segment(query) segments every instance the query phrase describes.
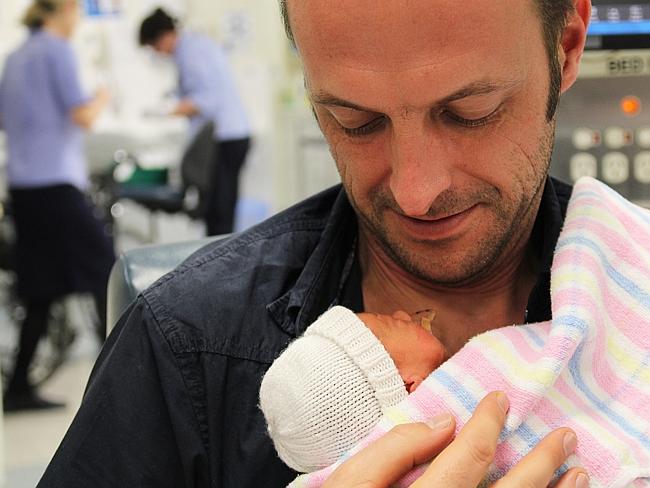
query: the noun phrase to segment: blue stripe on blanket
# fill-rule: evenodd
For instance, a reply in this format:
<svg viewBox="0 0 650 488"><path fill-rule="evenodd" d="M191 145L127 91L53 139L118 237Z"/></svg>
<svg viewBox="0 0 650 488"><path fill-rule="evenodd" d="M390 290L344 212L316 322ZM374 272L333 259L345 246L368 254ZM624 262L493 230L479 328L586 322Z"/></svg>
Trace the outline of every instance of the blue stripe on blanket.
<svg viewBox="0 0 650 488"><path fill-rule="evenodd" d="M545 345L545 341L534 331L532 327L525 327L520 330L523 330L526 335L535 343L535 345L541 348Z"/></svg>
<svg viewBox="0 0 650 488"><path fill-rule="evenodd" d="M434 376L451 394L451 398L456 397L464 407L467 413L471 414L477 406L478 401L473 394L454 378L441 369L435 371Z"/></svg>
<svg viewBox="0 0 650 488"><path fill-rule="evenodd" d="M638 302L646 308L650 310L650 295L631 280L622 274L613 267L599 246L589 238L574 236L576 237L565 238L558 242L558 250L562 247L571 244L578 244L592 249L598 256L602 266L605 270L610 278Z"/></svg>
<svg viewBox="0 0 650 488"><path fill-rule="evenodd" d="M569 362L569 369L574 382L577 387L594 406L598 410L632 437L638 439L646 448L650 448L650 439L645 433L640 431L632 425L627 422L621 415L611 409L607 401L603 401L599 396L593 393L584 380L579 368L580 364L580 359L584 351L585 344L581 343L576 350L573 356ZM581 320L576 318L576 321Z"/></svg>

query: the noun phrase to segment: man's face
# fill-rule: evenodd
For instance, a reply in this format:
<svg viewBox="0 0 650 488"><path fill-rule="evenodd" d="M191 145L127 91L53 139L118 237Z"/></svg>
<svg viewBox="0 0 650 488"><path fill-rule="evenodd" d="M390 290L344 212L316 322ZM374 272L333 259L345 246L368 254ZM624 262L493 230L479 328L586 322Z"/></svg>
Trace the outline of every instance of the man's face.
<svg viewBox="0 0 650 488"><path fill-rule="evenodd" d="M307 87L322 130L326 136L346 190L360 218L362 241L408 272L433 284L466 284L507 263L507 257L527 241L536 213L547 172L552 143L553 125L545 119L549 87L549 65L542 38L542 27L532 1L511 0L459 2L455 0L400 0L378 3L374 0L358 0L342 3L335 0L292 1L289 7L295 38L304 66Z"/></svg>

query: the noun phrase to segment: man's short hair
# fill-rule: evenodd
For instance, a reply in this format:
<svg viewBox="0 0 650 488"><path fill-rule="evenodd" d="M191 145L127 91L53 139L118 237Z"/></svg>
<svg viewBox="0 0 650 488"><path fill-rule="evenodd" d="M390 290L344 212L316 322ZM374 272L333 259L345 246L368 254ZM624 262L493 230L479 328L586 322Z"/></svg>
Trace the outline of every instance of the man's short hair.
<svg viewBox="0 0 650 488"><path fill-rule="evenodd" d="M176 20L169 15L162 8L158 8L141 22L139 36L139 42L141 46L149 45L153 45L161 36L167 32L176 30Z"/></svg>
<svg viewBox="0 0 650 488"><path fill-rule="evenodd" d="M559 99L560 86L561 82L561 68L557 54L557 48L559 44L563 30L566 25L569 15L573 12L574 6L572 0L534 0L540 17L542 21L543 29L544 41L550 65L550 77L551 83L547 109L547 121L553 119ZM280 9L285 30L290 41L295 45L295 40L290 23L287 0L280 0Z"/></svg>
<svg viewBox="0 0 650 488"><path fill-rule="evenodd" d="M557 48L561 40L561 37L569 16L574 10L574 5L572 0L534 0L542 21L545 45L549 62L550 76L550 84L549 95L547 105L547 121L552 120L555 114L559 100L562 77L562 68L559 61Z"/></svg>

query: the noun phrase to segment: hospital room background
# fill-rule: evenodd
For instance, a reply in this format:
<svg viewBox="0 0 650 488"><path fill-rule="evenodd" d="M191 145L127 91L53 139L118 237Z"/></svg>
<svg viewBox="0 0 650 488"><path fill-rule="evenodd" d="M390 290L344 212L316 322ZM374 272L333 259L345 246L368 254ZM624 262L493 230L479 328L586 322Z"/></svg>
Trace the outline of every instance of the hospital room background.
<svg viewBox="0 0 650 488"><path fill-rule="evenodd" d="M306 100L299 61L285 35L275 0L83 0L82 21L72 40L85 90L90 92L103 85L111 91L110 105L86 137L86 155L93 182L92 192L98 205L110 216L117 254L144 245L202 238L205 234L202 223L183 213L154 212L131 200L114 198L111 184L134 181L153 185L180 181L180 164L188 139L187 120L163 115L174 104L177 75L172 62L138 45L138 28L143 18L160 5L178 19L184 28L206 34L224 47L252 126L252 146L241 176L234 231L249 227L282 209L339 181L335 166ZM552 174L570 182L584 175L596 177L639 204L650 207L650 2L595 0L587 48L577 85L561 100ZM77 298L63 304L69 327L76 329L74 343L43 386L56 395L65 392L68 407L63 411L5 416L0 425L0 487L20 488L34 485L60 441L76 409L97 350L83 321L87 311L82 299ZM1 266L2 249L10 235L8 216L4 212L7 194L4 172L7 154L4 133L0 130L0 358L9 357L16 340L16 318L20 311L11 300L12 277ZM30 0L0 0L0 74L7 55L25 38L26 30L19 22Z"/></svg>

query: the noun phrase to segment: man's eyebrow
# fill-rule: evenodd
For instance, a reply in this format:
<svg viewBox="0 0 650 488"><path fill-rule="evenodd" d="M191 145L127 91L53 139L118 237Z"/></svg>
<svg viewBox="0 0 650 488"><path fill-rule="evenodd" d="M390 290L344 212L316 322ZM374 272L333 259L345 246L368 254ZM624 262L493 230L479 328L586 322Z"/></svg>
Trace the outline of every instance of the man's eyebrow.
<svg viewBox="0 0 650 488"><path fill-rule="evenodd" d="M443 106L455 101L469 97L489 94L508 90L519 83L513 80L506 80L497 82L478 81L470 84L447 96L433 105ZM340 98L326 92L318 92L311 95L312 102L321 105L347 108L359 111L368 112L377 112L377 110L365 107Z"/></svg>
<svg viewBox="0 0 650 488"><path fill-rule="evenodd" d="M483 95L505 91L517 85L519 81L511 80L504 80L497 82L492 82L480 81L472 83L464 87L439 101L435 104L443 106L457 100L463 99L472 96L476 96Z"/></svg>
<svg viewBox="0 0 650 488"><path fill-rule="evenodd" d="M335 96L325 92L320 92L311 95L312 102L321 105L348 108L359 111L370 112L377 112L374 110L369 108L363 107L359 105L343 99L341 99Z"/></svg>

